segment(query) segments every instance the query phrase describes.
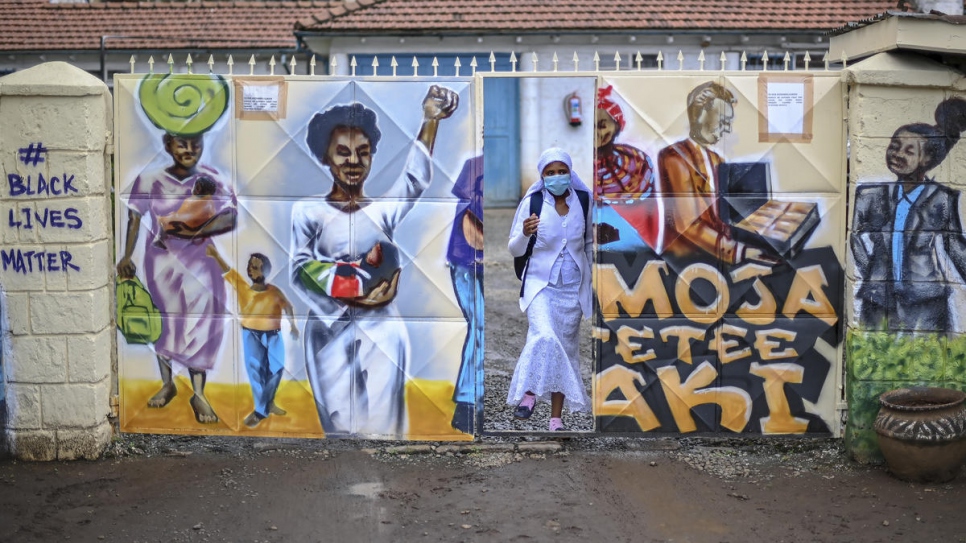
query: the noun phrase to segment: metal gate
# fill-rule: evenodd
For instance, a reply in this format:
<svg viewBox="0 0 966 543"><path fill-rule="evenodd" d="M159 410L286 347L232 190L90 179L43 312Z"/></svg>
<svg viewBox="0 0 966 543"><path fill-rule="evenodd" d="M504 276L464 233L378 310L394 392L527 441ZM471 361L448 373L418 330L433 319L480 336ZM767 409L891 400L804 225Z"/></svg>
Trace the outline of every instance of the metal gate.
<svg viewBox="0 0 966 543"><path fill-rule="evenodd" d="M120 421L122 431L308 437L369 437L423 440L469 440L483 433L546 431L545 414L514 423L506 399L513 357L484 366L483 295L520 287L501 260L508 233L486 229L486 258L482 249L484 147L484 83L493 73L464 77L345 77L158 74L116 76L115 89ZM574 432L838 433L845 207L844 102L838 75L830 72L654 72L502 74L519 84L519 189L537 180L536 157L548 146L564 147L573 157L573 171L594 187L593 353L580 375L589 401L567 427Z"/></svg>

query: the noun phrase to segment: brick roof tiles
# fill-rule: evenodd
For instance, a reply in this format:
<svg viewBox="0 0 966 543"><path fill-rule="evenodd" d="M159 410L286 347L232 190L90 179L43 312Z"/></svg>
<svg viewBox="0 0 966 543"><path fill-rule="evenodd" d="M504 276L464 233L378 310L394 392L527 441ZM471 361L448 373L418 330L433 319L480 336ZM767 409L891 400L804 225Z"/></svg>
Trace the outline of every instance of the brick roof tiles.
<svg viewBox="0 0 966 543"><path fill-rule="evenodd" d="M398 33L539 31L678 30L828 30L896 8L896 0L628 0L605 2L597 0L360 0L346 3L346 10L318 10L309 18L299 20L297 29L318 32L364 33L389 30Z"/></svg>
<svg viewBox="0 0 966 543"><path fill-rule="evenodd" d="M295 21L328 9L343 2L324 0L285 0L263 1L236 0L155 1L121 0L97 1L93 3L52 3L47 0L0 0L0 51L67 51L99 49L102 36L113 36L106 41L107 49L294 49L298 45L293 32Z"/></svg>
<svg viewBox="0 0 966 543"><path fill-rule="evenodd" d="M111 36L106 42L107 49L293 49L297 46L294 29L326 33L471 33L634 30L828 30L879 14L895 6L895 0L622 0L608 3L597 0L147 0L104 0L52 3L48 0L0 0L0 51L89 50L100 48L101 36Z"/></svg>

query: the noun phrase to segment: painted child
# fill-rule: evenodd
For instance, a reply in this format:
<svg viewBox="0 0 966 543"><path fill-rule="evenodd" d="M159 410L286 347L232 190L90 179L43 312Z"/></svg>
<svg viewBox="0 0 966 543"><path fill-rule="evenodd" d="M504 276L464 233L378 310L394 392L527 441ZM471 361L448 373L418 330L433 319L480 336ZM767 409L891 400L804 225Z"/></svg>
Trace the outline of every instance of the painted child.
<svg viewBox="0 0 966 543"><path fill-rule="evenodd" d="M249 376L255 409L243 421L247 427L253 428L270 415L284 416L286 411L277 406L274 401L284 368L284 346L280 334L282 313L288 316L293 339L299 337L292 306L280 289L266 282L266 277L271 271L271 263L267 256L260 253L250 254L246 271L252 284L246 283L239 273L226 263L212 244L206 250L206 254L217 261L227 282L233 286L238 296L246 370Z"/></svg>

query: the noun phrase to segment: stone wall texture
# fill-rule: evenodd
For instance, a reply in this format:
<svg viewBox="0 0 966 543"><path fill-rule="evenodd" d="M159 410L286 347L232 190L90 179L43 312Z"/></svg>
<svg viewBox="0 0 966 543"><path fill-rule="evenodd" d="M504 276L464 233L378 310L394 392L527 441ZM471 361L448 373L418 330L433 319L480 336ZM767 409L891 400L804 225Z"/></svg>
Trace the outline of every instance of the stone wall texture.
<svg viewBox="0 0 966 543"><path fill-rule="evenodd" d="M883 53L862 61L843 73L849 85L850 182L846 307L851 311L846 322L846 390L848 413L845 436L846 445L855 460L877 464L883 461L873 425L880 406L877 398L883 393L900 387L927 386L966 390L966 265L962 257L966 244L963 227L961 192L966 184L966 144L957 141L964 127L938 121L940 110L966 112L966 82L962 73L918 55ZM911 203L904 222L896 211L899 191L908 192ZM920 172L906 173L904 164L920 161ZM946 144L944 158L929 156L937 153L935 143ZM910 153L903 158L893 159L904 149Z"/></svg>
<svg viewBox="0 0 966 543"><path fill-rule="evenodd" d="M109 417L114 352L112 237L110 159L113 116L111 98L107 85L84 71L64 63L49 63L0 78L0 285L3 323L0 393L1 445L4 453L26 460L97 458L113 436Z"/></svg>

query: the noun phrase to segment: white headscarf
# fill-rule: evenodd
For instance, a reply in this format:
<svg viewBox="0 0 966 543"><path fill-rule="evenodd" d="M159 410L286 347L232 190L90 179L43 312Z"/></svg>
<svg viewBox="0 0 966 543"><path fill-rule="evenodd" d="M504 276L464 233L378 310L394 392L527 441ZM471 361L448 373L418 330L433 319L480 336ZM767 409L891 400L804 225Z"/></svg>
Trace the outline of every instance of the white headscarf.
<svg viewBox="0 0 966 543"><path fill-rule="evenodd" d="M542 173L548 164L559 161L567 165L571 176L571 187L575 189L590 192L589 189L579 177L573 169L572 164L572 160L569 154L561 148L553 147L546 150L540 155L537 166L538 176L538 181L533 184L528 190L525 197L544 188L543 176Z"/></svg>

